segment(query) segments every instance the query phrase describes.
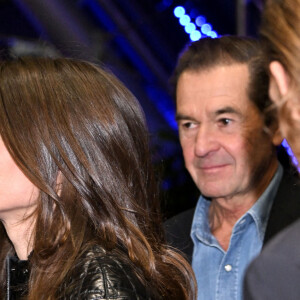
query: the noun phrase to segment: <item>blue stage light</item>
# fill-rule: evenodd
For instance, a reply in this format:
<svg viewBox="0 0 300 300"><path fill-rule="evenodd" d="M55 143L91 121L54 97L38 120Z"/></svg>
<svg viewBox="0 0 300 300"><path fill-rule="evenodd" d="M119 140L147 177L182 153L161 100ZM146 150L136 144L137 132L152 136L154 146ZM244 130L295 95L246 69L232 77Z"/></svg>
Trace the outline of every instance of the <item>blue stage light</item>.
<svg viewBox="0 0 300 300"><path fill-rule="evenodd" d="M199 14L198 10L194 8L193 8L190 13L191 14L189 14L192 19L196 19L196 18Z"/></svg>
<svg viewBox="0 0 300 300"><path fill-rule="evenodd" d="M162 0L161 2L156 4L155 7L156 5L156 10L160 12L162 12L168 8L173 4L173 0Z"/></svg>
<svg viewBox="0 0 300 300"><path fill-rule="evenodd" d="M212 26L208 23L206 23L202 25L201 28L201 32L206 35L212 30Z"/></svg>
<svg viewBox="0 0 300 300"><path fill-rule="evenodd" d="M176 8L175 6L174 12L173 10L175 16L178 18L181 18L184 14L185 16L185 9L181 6L177 6Z"/></svg>
<svg viewBox="0 0 300 300"><path fill-rule="evenodd" d="M196 30L194 30L190 35L191 42L192 41L196 41L200 39L201 39L202 36L201 35L200 31Z"/></svg>
<svg viewBox="0 0 300 300"><path fill-rule="evenodd" d="M185 26L190 23L191 20L189 16L188 15L184 15L180 17L179 22L182 26Z"/></svg>
<svg viewBox="0 0 300 300"><path fill-rule="evenodd" d="M168 7L172 5L173 1L174 0L163 0L162 2L165 7Z"/></svg>
<svg viewBox="0 0 300 300"><path fill-rule="evenodd" d="M190 34L191 33L195 30L196 30L196 27L194 23L190 23L186 25L185 28L186 33Z"/></svg>
<svg viewBox="0 0 300 300"><path fill-rule="evenodd" d="M206 21L205 17L201 16L198 16L195 21L196 25L200 27L204 24L206 23Z"/></svg>
<svg viewBox="0 0 300 300"><path fill-rule="evenodd" d="M210 31L210 32L209 36L213 38L217 38L218 36L218 34L214 31Z"/></svg>
<svg viewBox="0 0 300 300"><path fill-rule="evenodd" d="M207 36L214 38L218 37L218 35L216 31L212 30L212 25L208 23L206 23L206 18L198 13L198 10L190 7L192 5L187 3L185 4L189 6L190 13L186 13L186 9L182 6L179 6L175 7L174 12L173 10L175 17L179 18L179 22L183 27L184 25L186 33L190 34L190 40L195 41ZM199 30L196 30L196 24L199 28Z"/></svg>
<svg viewBox="0 0 300 300"><path fill-rule="evenodd" d="M299 163L296 158L292 151L292 150L289 145L287 141L284 139L282 143L282 145L286 150L288 154L291 158L292 162L296 168L297 168L299 172L300 170L300 168Z"/></svg>

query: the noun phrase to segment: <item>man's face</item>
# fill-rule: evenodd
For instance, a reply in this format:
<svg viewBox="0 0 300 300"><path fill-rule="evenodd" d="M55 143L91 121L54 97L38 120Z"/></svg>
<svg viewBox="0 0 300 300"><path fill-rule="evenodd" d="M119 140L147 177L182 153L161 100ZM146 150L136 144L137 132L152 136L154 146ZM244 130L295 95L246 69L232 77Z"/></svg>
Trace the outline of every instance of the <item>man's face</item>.
<svg viewBox="0 0 300 300"><path fill-rule="evenodd" d="M248 98L246 89L248 85L248 68L246 64L235 64L228 66L217 66L209 70L200 72L194 71L186 71L180 76L177 87L177 118L179 129L179 135L186 166L196 184L204 196L214 198L231 198L241 196L248 196L259 197L261 192L258 188L261 182L266 181L265 188L276 169L277 162L273 149L271 137L263 131L264 126L263 120L256 107Z"/></svg>

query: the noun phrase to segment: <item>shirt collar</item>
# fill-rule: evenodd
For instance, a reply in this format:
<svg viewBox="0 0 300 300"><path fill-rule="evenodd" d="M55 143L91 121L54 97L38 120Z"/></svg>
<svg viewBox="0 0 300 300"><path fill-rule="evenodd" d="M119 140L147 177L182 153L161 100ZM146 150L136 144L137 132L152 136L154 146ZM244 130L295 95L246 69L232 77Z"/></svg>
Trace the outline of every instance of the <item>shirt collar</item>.
<svg viewBox="0 0 300 300"><path fill-rule="evenodd" d="M279 164L277 169L271 181L268 186L263 193L251 208L238 220L236 224L247 216L251 216L254 221L261 240L263 240L266 230L267 222L274 199L280 182L283 174L283 167ZM191 236L193 240L196 238L201 240L202 242L213 245L213 244L217 244L216 240L211 233L209 225L209 221L208 216L209 208L211 201L202 196L200 196L196 206L195 212L194 214L191 232Z"/></svg>
<svg viewBox="0 0 300 300"><path fill-rule="evenodd" d="M256 224L257 229L260 235L261 240L263 240L265 233L269 216L273 202L283 175L283 169L280 163L270 183L258 200L255 203L248 211L246 214L251 215Z"/></svg>
<svg viewBox="0 0 300 300"><path fill-rule="evenodd" d="M193 240L196 238L200 239L203 243L211 244L215 243L214 238L211 233L210 231L208 214L209 212L209 208L211 201L206 199L202 196L201 195L197 203L193 219L192 227L191 232L191 236Z"/></svg>

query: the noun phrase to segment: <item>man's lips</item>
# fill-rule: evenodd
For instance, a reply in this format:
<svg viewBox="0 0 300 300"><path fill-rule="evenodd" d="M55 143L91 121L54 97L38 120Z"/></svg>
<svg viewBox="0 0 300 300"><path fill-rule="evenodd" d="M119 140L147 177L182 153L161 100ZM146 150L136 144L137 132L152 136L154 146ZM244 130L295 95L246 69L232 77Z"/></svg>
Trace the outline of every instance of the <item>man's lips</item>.
<svg viewBox="0 0 300 300"><path fill-rule="evenodd" d="M199 167L204 169L217 168L226 166L229 164L210 164L208 165L200 165Z"/></svg>
<svg viewBox="0 0 300 300"><path fill-rule="evenodd" d="M198 168L204 171L216 171L221 169L229 165L229 164L207 164L202 165L199 165Z"/></svg>

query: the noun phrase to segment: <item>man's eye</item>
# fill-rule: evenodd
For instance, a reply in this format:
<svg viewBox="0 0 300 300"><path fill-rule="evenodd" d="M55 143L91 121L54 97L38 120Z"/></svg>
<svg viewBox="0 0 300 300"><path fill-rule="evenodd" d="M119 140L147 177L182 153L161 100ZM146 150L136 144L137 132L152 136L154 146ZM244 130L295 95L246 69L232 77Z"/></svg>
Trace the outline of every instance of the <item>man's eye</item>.
<svg viewBox="0 0 300 300"><path fill-rule="evenodd" d="M195 123L191 122L184 122L186 123L182 123L182 127L186 129L194 128L195 127Z"/></svg>
<svg viewBox="0 0 300 300"><path fill-rule="evenodd" d="M222 125L228 125L233 121L231 119L227 118L221 118L223 119L219 119L218 122Z"/></svg>

